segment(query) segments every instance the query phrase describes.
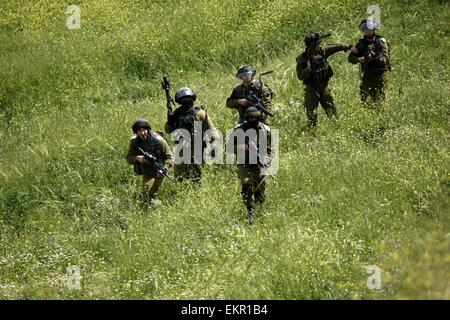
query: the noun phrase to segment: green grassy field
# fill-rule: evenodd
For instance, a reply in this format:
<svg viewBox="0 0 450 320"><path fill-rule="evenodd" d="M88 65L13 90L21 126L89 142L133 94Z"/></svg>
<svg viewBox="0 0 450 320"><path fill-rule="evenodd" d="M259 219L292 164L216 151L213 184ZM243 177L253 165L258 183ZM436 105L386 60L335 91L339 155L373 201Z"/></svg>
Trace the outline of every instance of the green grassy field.
<svg viewBox="0 0 450 320"><path fill-rule="evenodd" d="M0 299L421 299L450 299L449 118L450 95L449 56L450 9L447 1L381 1L381 32L390 42L393 67L384 114L361 108L359 101L359 70L348 62L346 53L338 53L329 59L335 71L331 84L340 117L336 125L328 121L321 109L318 129L313 133L302 130L306 122L302 87L295 74L295 58L303 49L303 38L310 30L334 33L324 43L356 43L360 35L357 27L370 3L353 1L237 0L158 1L130 0L76 1L81 11L81 30L69 30L66 26L68 1L4 1L0 3L0 238ZM170 74L173 88L189 85L198 93L198 102L206 106L211 119L223 133L234 126L237 114L224 106L227 97L238 82L234 75L239 64L252 63L258 71L275 70L266 80L276 93L272 127L280 130L280 170L268 184L268 198L254 226L248 227L234 166L207 166L201 187L166 182L160 196L163 204L150 211L142 211L138 198L142 181L124 161L134 119L144 117L150 120L155 130L163 130L166 119L165 98L159 84L164 71ZM381 290L367 288L367 268L374 264L381 269ZM67 266L80 266L81 289L67 288Z"/></svg>

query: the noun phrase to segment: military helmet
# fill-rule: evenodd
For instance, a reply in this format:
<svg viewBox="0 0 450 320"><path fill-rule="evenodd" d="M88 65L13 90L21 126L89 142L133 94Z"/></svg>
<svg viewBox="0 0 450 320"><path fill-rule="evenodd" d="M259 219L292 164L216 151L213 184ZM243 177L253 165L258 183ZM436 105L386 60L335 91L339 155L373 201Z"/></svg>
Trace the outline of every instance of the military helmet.
<svg viewBox="0 0 450 320"><path fill-rule="evenodd" d="M147 120L143 119L138 119L133 123L132 128L133 132L136 134L139 129L145 127L151 130L151 128L150 124Z"/></svg>
<svg viewBox="0 0 450 320"><path fill-rule="evenodd" d="M239 78L243 75L246 74L251 74L251 75L253 78L256 74L256 70L250 65L242 65L244 66L240 66L237 72L236 77Z"/></svg>
<svg viewBox="0 0 450 320"><path fill-rule="evenodd" d="M175 101L180 104L181 104L181 100L182 98L187 96L192 97L193 101L197 100L196 99L196 95L194 91L188 87L182 87L176 92L175 97Z"/></svg>
<svg viewBox="0 0 450 320"><path fill-rule="evenodd" d="M359 29L362 31L367 30L374 30L378 29L378 24L376 20L370 19L365 19L361 21L359 25Z"/></svg>
<svg viewBox="0 0 450 320"><path fill-rule="evenodd" d="M321 42L321 37L319 32L313 32L309 34L304 38L304 42L307 47L312 46L310 45L316 44Z"/></svg>
<svg viewBox="0 0 450 320"><path fill-rule="evenodd" d="M258 119L259 122L261 119L261 111L255 107L248 107L244 112L244 120L248 120L248 118L253 117Z"/></svg>

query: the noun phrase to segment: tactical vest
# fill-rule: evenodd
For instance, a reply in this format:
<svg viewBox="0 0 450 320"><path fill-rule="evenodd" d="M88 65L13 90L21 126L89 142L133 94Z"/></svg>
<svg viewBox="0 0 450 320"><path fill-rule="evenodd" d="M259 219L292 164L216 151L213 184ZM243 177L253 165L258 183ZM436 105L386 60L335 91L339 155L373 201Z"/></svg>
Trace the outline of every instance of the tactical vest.
<svg viewBox="0 0 450 320"><path fill-rule="evenodd" d="M191 135L192 139L194 136L194 122L197 121L197 114L200 110L197 106L192 106L191 108L186 111L182 110L180 108L175 111L174 120L174 128L177 129L184 129L188 131ZM206 124L205 122L207 118L205 118L205 120L202 124L202 131L204 132L206 129Z"/></svg>
<svg viewBox="0 0 450 320"><path fill-rule="evenodd" d="M254 129L256 132L256 140L250 140L250 137L246 136L245 139L245 144L251 144L254 146L252 147L249 146L249 151L245 151L245 166L254 168L258 167L258 164L250 164L250 149L256 148L251 152L258 152L257 157L257 161L259 164L262 160L260 157L259 151L259 147L260 139L266 139L266 143L267 141L267 132L266 130L261 123L258 123L258 124L257 128L250 127L250 125L246 122L243 123L237 126L235 130L242 129L245 133L247 130ZM266 150L262 153L267 154ZM235 143L237 142L237 138L235 138ZM260 135L262 134L263 136Z"/></svg>
<svg viewBox="0 0 450 320"><path fill-rule="evenodd" d="M311 73L307 81L309 83L324 83L328 81L333 75L333 71L330 65L326 59L323 49L320 49L319 55L314 55L312 60L311 69Z"/></svg>
<svg viewBox="0 0 450 320"><path fill-rule="evenodd" d="M149 137L145 140L141 140L140 138L134 138L134 146L136 154L140 155L138 147L156 157L159 166L164 166L164 160L161 147L159 141L153 133L150 133ZM150 163L142 164L138 163L134 165L134 170L136 174L141 175L152 176L156 175L156 167L154 163Z"/></svg>
<svg viewBox="0 0 450 320"><path fill-rule="evenodd" d="M248 93L254 93L256 97L260 98L261 100L262 96L261 87L261 82L257 80L256 80L254 81L253 81L252 85L249 89L245 88L242 84L240 87L240 91L238 95L240 99L244 98L246 97ZM244 107L242 107L238 108L239 118L239 123L243 123L244 121L244 114L246 110L251 105ZM270 98L273 99L274 93L273 91L267 84L263 83L263 87L264 86L269 90L270 94Z"/></svg>
<svg viewBox="0 0 450 320"><path fill-rule="evenodd" d="M383 48L381 42L382 35L375 35L375 42L371 43L364 37L361 43L362 47L358 48L363 55L364 56L372 51L379 57L383 55ZM388 51L386 54L388 57L388 64L385 66L381 64L379 60L373 60L363 65L362 66L363 72L383 72L390 69L390 59L389 44L388 46Z"/></svg>

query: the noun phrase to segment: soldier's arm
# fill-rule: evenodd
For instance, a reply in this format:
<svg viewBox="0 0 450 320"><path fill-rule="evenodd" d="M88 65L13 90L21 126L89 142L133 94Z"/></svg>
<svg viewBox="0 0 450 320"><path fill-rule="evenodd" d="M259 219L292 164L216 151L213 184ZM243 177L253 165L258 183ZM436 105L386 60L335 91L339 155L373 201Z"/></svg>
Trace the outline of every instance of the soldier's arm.
<svg viewBox="0 0 450 320"><path fill-rule="evenodd" d="M166 122L165 127L165 132L169 134L173 132L176 129L170 124L168 123L170 122Z"/></svg>
<svg viewBox="0 0 450 320"><path fill-rule="evenodd" d="M206 141L209 142L211 142L217 139L218 137L217 131L211 119L204 110L201 110L197 113L198 121L201 121L204 126L203 131L210 130L209 133L210 141Z"/></svg>
<svg viewBox="0 0 450 320"><path fill-rule="evenodd" d="M270 111L272 110L272 97L270 89L264 84L263 83L261 97L264 107Z"/></svg>
<svg viewBox="0 0 450 320"><path fill-rule="evenodd" d="M165 124L165 132L169 134L173 132L176 128L175 127L175 116L174 112L172 112L168 111L167 116L167 121Z"/></svg>
<svg viewBox="0 0 450 320"><path fill-rule="evenodd" d="M304 53L303 53L296 58L296 64L297 62L296 68L297 78L302 81L307 79L310 76L311 70L310 62L309 62Z"/></svg>
<svg viewBox="0 0 450 320"><path fill-rule="evenodd" d="M358 42L358 44L354 47L351 50L348 57L348 62L355 64L359 63L359 58L362 56L360 42Z"/></svg>
<svg viewBox="0 0 450 320"><path fill-rule="evenodd" d="M324 52L325 58L327 58L332 55L338 52L342 51L346 51L351 49L353 45L336 44L332 45L329 45L324 48Z"/></svg>
<svg viewBox="0 0 450 320"><path fill-rule="evenodd" d="M164 160L164 166L167 168L169 168L173 166L174 159L173 158L173 154L170 148L170 147L164 138L160 137L159 141L161 148Z"/></svg>
<svg viewBox="0 0 450 320"><path fill-rule="evenodd" d="M126 160L128 163L133 165L138 163L138 162L135 157L139 155L136 153L135 145L134 147L136 137L132 137L131 142L130 140L128 151L126 156Z"/></svg>
<svg viewBox="0 0 450 320"><path fill-rule="evenodd" d="M387 42L384 38L380 38L379 41L380 41L380 45L382 49L380 53L377 53L377 58L379 61L381 65L385 66L389 64L389 58L388 54L389 50Z"/></svg>
<svg viewBox="0 0 450 320"><path fill-rule="evenodd" d="M232 92L230 96L230 97L227 98L226 103L227 108L236 108L240 106L239 99L240 101L240 97L238 97L236 87Z"/></svg>
<svg viewBox="0 0 450 320"><path fill-rule="evenodd" d="M214 129L215 127L211 119L207 114L205 110L200 110L197 114L198 120L205 124L205 128L203 129L207 130L210 129Z"/></svg>

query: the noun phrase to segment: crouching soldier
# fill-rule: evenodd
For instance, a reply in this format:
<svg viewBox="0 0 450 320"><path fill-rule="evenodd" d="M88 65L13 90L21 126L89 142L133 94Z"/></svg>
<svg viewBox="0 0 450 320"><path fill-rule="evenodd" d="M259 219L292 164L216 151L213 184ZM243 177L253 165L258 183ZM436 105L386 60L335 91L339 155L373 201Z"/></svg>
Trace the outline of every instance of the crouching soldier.
<svg viewBox="0 0 450 320"><path fill-rule="evenodd" d="M227 150L233 150L237 157L238 175L242 185L242 190L241 194L247 209L248 217L248 224L253 224L254 218L255 202L262 204L265 200L265 195L266 181L272 154L271 147L271 132L269 127L262 122L262 118L261 111L254 107L248 107L244 113L244 122L236 126L232 136L229 141L233 146Z"/></svg>
<svg viewBox="0 0 450 320"><path fill-rule="evenodd" d="M134 135L131 139L126 157L127 162L133 165L135 173L143 176L143 200L146 204L155 202L158 191L162 184L167 171L173 164L173 156L167 141L160 135L151 131L151 127L148 121L144 119L137 119L132 126Z"/></svg>

